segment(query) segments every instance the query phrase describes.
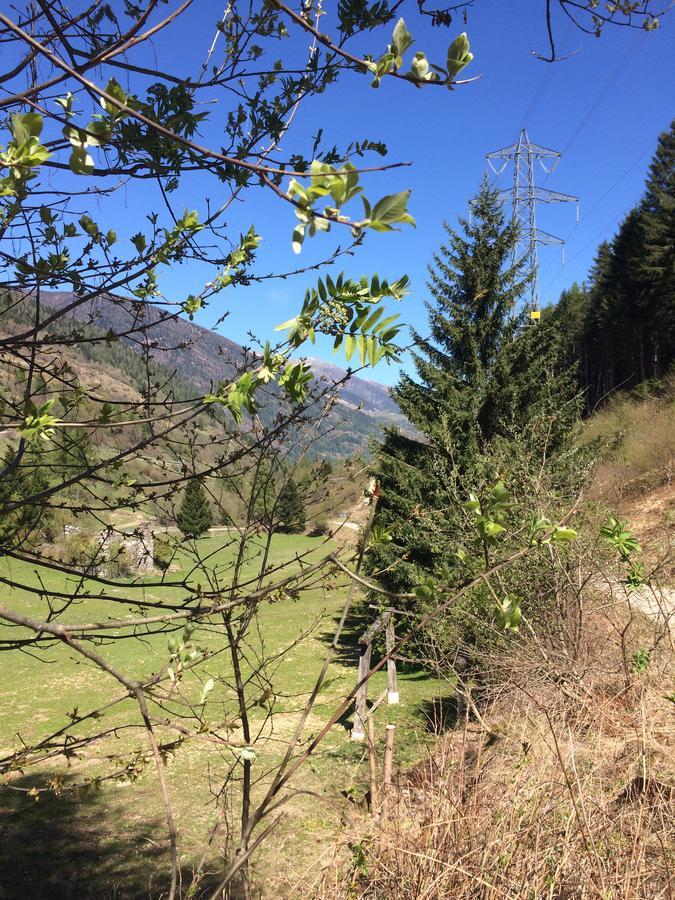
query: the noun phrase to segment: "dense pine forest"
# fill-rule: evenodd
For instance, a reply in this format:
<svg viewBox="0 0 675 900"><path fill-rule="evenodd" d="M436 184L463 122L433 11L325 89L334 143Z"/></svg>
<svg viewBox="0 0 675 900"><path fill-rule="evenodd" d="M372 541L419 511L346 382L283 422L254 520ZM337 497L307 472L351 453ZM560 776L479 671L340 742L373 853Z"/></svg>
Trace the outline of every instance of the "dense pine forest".
<svg viewBox="0 0 675 900"><path fill-rule="evenodd" d="M618 389L631 389L646 381L658 381L667 375L675 359L675 121L668 131L660 135L641 201L625 218L612 242L603 242L598 248L595 263L586 283L574 286L563 293L555 309L548 311L568 340L568 361L578 363L579 385L583 392L586 413L592 411Z"/></svg>

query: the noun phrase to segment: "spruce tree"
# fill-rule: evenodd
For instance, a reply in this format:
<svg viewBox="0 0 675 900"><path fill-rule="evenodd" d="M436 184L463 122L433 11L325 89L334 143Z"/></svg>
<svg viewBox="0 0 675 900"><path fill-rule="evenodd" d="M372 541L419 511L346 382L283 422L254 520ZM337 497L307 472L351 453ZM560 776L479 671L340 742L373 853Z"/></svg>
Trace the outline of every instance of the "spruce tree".
<svg viewBox="0 0 675 900"><path fill-rule="evenodd" d="M5 450L0 461L0 470L6 473L0 480L0 546L9 544L16 529L18 514L5 508L7 505L14 501L19 493L18 467L15 466L16 450L9 444Z"/></svg>
<svg viewBox="0 0 675 900"><path fill-rule="evenodd" d="M280 522L279 531L296 534L304 531L306 519L304 504L295 481L291 477L283 486L279 494L276 511L276 517Z"/></svg>
<svg viewBox="0 0 675 900"><path fill-rule="evenodd" d="M20 541L36 542L53 520L53 509L42 501L26 503L19 509L14 511L6 510L7 504L17 500L25 500L41 493L49 487L49 481L45 456L38 448L30 447L24 453L18 465L14 466L16 451L8 445L0 463L0 470L8 472L0 481L0 545Z"/></svg>
<svg viewBox="0 0 675 900"><path fill-rule="evenodd" d="M643 274L649 284L652 303L654 342L654 360L655 376L664 375L675 356L675 119L668 130L660 135L656 151L650 166L642 208L643 232L644 236L642 262Z"/></svg>
<svg viewBox="0 0 675 900"><path fill-rule="evenodd" d="M253 520L268 530L272 528L277 501L277 487L276 483L278 471L278 463L277 459L262 458L254 470L254 475L251 487L251 513Z"/></svg>
<svg viewBox="0 0 675 900"><path fill-rule="evenodd" d="M591 273L583 324L575 343L581 346L580 380L586 397L586 411L590 412L616 389L631 389L647 379L660 378L666 374L675 357L675 122L668 133L661 134L649 171L645 194L640 204L627 214L613 240L599 246Z"/></svg>
<svg viewBox="0 0 675 900"><path fill-rule="evenodd" d="M514 336L517 326L516 306L527 285L527 277L522 277L520 265L511 262L516 234L515 226L506 220L499 194L485 181L472 205L472 220L460 219L461 232L444 225L449 240L433 256L428 285L433 300L426 303L429 325L429 338L412 331L416 350L412 355L418 377L417 381L405 374L392 393L396 402L416 428L430 437L437 435L452 442L451 452L460 468L470 463L499 429L493 402L496 375L502 348Z"/></svg>
<svg viewBox="0 0 675 900"><path fill-rule="evenodd" d="M405 374L391 394L419 433L414 437L390 430L377 451L374 469L380 480L381 491L375 522L389 531L393 541L376 545L367 555L367 570L392 591L409 591L426 578L459 569L456 553L470 528L464 506L469 492L484 493L500 478L528 503L536 480L546 481L569 440L569 429L578 416L575 373L565 363L565 345L551 315L543 315L540 324L532 324L521 302L529 281L520 264L512 262L516 227L507 219L497 192L484 183L472 207L472 221L461 219L459 230L446 227L447 241L434 256L429 272L428 338L415 331L414 362L417 378ZM466 629L481 618L474 609L461 626Z"/></svg>
<svg viewBox="0 0 675 900"><path fill-rule="evenodd" d="M212 523L211 510L207 495L202 484L199 479L192 479L188 484L183 495L183 499L176 518L177 526L186 537L196 538L205 533L210 527Z"/></svg>

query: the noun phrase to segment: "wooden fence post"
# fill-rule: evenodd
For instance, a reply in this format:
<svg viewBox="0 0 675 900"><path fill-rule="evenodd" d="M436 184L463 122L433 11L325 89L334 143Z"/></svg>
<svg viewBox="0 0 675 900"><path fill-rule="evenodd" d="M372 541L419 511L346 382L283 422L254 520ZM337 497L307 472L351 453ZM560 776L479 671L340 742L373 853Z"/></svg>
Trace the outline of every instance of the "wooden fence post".
<svg viewBox="0 0 675 900"><path fill-rule="evenodd" d="M399 694L397 686L396 660L392 657L387 660L388 690L387 698L389 704L399 704ZM395 645L395 628L393 615L390 615L386 624L386 650L387 654L391 653Z"/></svg>
<svg viewBox="0 0 675 900"><path fill-rule="evenodd" d="M368 713L367 720L367 727L369 750L370 799L370 807L371 815L377 815L378 794L377 775L376 737L374 719L372 715Z"/></svg>
<svg viewBox="0 0 675 900"><path fill-rule="evenodd" d="M358 674L357 678L359 685L355 700L355 711L354 722L351 734L351 741L364 741L366 734L367 700L368 682L361 683L366 677L370 670L370 664L372 649L372 644L368 643L365 647L359 659Z"/></svg>
<svg viewBox="0 0 675 900"><path fill-rule="evenodd" d="M384 756L384 763L382 799L382 817L385 821L388 813L389 797L392 781L393 751L396 725L392 724L387 724L386 729L386 736Z"/></svg>

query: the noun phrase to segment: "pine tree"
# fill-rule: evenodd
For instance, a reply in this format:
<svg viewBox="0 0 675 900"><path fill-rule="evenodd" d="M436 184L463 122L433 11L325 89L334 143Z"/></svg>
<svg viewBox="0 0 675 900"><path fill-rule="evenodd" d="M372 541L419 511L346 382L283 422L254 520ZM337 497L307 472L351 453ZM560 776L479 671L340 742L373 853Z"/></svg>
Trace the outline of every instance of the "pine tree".
<svg viewBox="0 0 675 900"><path fill-rule="evenodd" d="M255 468L253 480L251 487L251 512L252 518L266 529L272 528L277 500L276 476L278 472L278 461L263 457Z"/></svg>
<svg viewBox="0 0 675 900"><path fill-rule="evenodd" d="M0 471L5 472L4 476L0 479L0 545L9 543L16 529L17 521L17 513L6 509L7 505L17 498L19 485L18 469L15 465L16 451L12 446L8 445L5 450L0 461Z"/></svg>
<svg viewBox="0 0 675 900"><path fill-rule="evenodd" d="M654 375L663 375L675 357L675 120L672 121L669 131L660 135L655 155L650 166L642 208L644 233L642 266L644 276L649 283L653 309L654 355Z"/></svg>
<svg viewBox="0 0 675 900"><path fill-rule="evenodd" d="M430 437L439 432L451 437L453 454L460 468L477 454L500 428L493 414L494 378L502 346L512 338L517 328L516 305L526 288L527 278L521 277L521 267L511 263L516 232L513 224L506 222L499 195L485 181L472 205L472 222L460 218L461 233L444 226L449 240L433 257L428 285L433 301L427 303L430 338L412 332L416 348L413 359L419 380L404 376L393 394L397 404L415 426Z"/></svg>
<svg viewBox="0 0 675 900"><path fill-rule="evenodd" d="M427 577L458 566L454 551L461 545L467 526L463 504L470 492L483 493L500 478L525 496L544 468L550 484L557 455L565 453L571 426L578 416L575 373L565 362L565 346L556 323L546 314L536 326L517 308L529 281L512 259L516 230L506 219L497 193L484 183L472 209L472 221L460 220L460 231L446 227L447 241L434 256L429 272L428 338L415 333L414 363L418 378L404 375L392 396L420 434L414 438L390 429L377 453L374 469L380 480L381 491L375 522L390 531L393 541L377 545L367 554L367 567L389 590L408 591Z"/></svg>
<svg viewBox="0 0 675 900"><path fill-rule="evenodd" d="M304 532L306 518L304 505L295 481L291 477L283 486L279 494L276 511L276 517L280 522L278 530L284 532L296 534Z"/></svg>
<svg viewBox="0 0 675 900"><path fill-rule="evenodd" d="M661 135L649 171L644 199L625 217L613 241L600 244L590 276L590 283L580 343L583 348L580 370L581 385L585 393L587 413L618 388L629 389L648 379L659 378L666 374L675 357L675 121L669 131Z"/></svg>
<svg viewBox="0 0 675 900"><path fill-rule="evenodd" d="M46 490L50 485L45 455L36 448L29 448L23 455L19 464L15 466L16 452L12 447L8 446L0 463L0 471L7 470L7 474L0 480L0 543L8 544L17 540L34 542L40 538L53 520L53 511L49 505L40 500L25 503L18 511L3 511L3 507L15 500L28 500Z"/></svg>
<svg viewBox="0 0 675 900"><path fill-rule="evenodd" d="M211 510L207 495L201 482L197 479L193 479L188 484L185 490L182 502L176 518L177 526L186 537L196 538L205 533L210 527L212 523Z"/></svg>

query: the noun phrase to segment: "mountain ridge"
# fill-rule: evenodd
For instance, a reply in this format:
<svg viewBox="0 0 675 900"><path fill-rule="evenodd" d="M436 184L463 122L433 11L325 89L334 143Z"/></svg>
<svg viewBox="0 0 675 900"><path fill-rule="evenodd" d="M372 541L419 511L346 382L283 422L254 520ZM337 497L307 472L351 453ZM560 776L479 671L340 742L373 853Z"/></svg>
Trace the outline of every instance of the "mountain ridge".
<svg viewBox="0 0 675 900"><path fill-rule="evenodd" d="M122 342L138 353L148 352L155 361L175 371L184 380L205 391L212 389L218 382L233 377L237 370L257 351L241 345L222 334L181 316L177 317L152 304L143 304L130 298L118 295L103 295L68 312L68 317L121 337ZM331 424L334 436L338 430L338 442L345 450L367 452L368 442L380 436L382 427L395 426L407 431L413 430L396 405L387 387L375 381L350 374L349 380L340 386ZM304 357L312 368L315 386L325 387L341 382L350 371L331 363L311 357ZM44 291L42 297L44 305L58 311L66 309L77 297L72 291Z"/></svg>

